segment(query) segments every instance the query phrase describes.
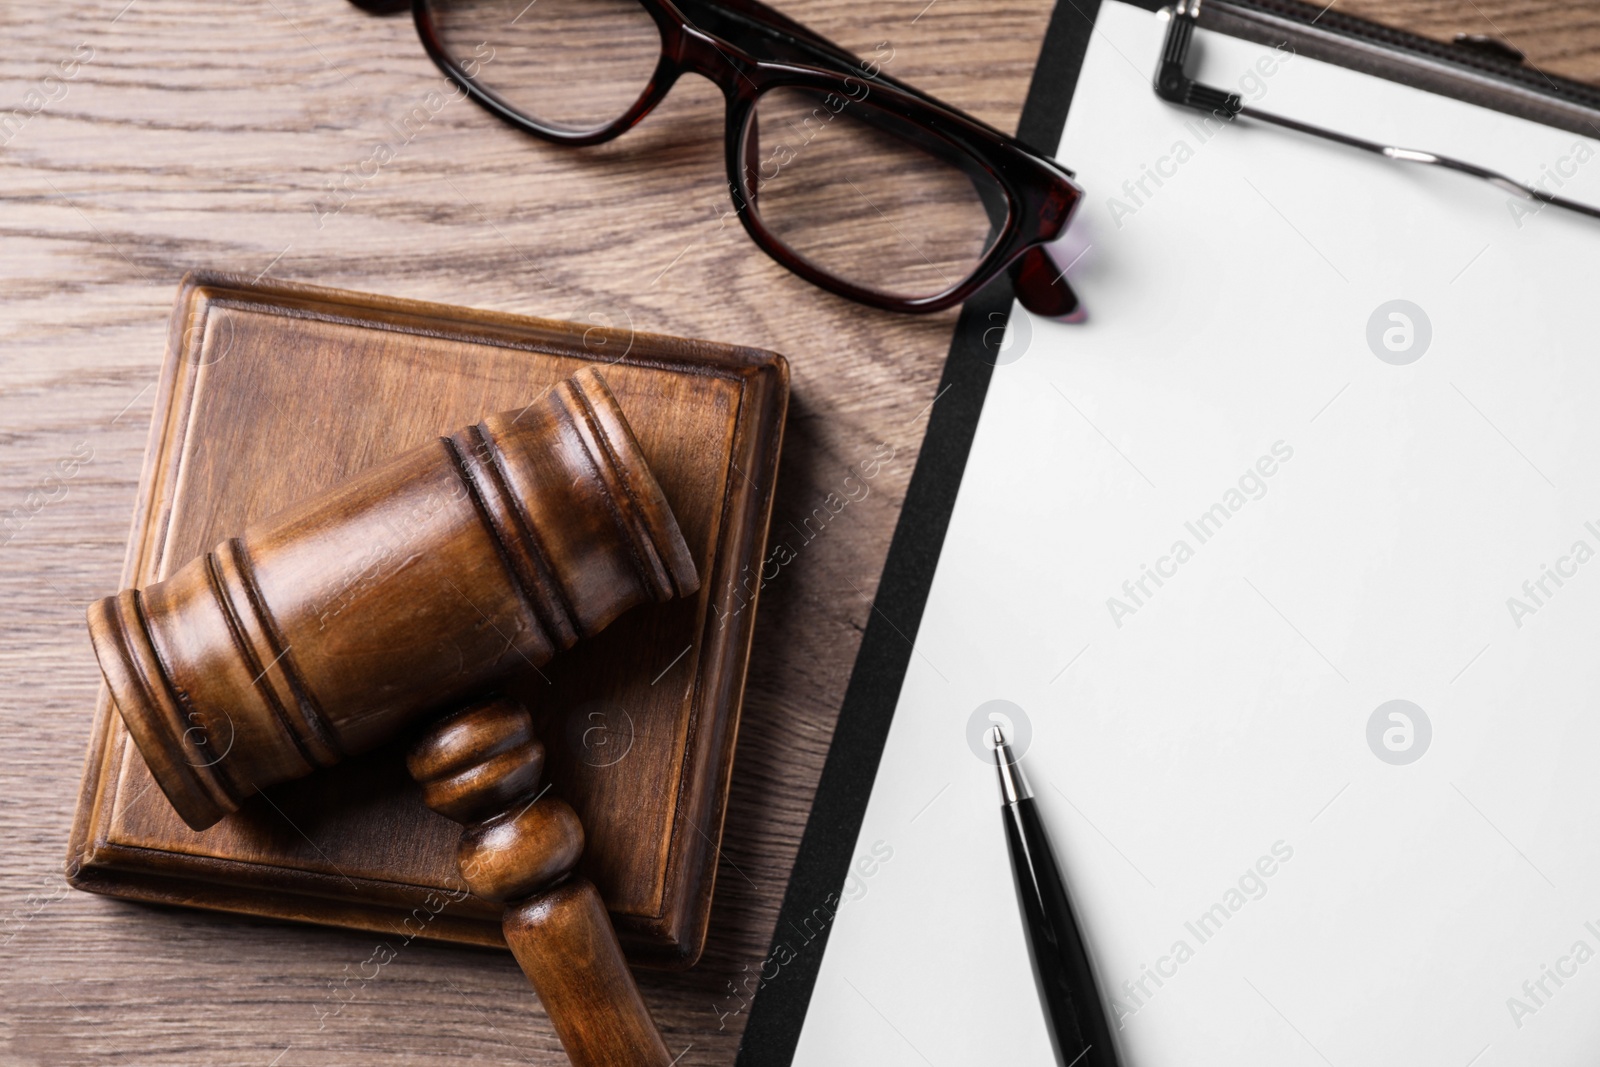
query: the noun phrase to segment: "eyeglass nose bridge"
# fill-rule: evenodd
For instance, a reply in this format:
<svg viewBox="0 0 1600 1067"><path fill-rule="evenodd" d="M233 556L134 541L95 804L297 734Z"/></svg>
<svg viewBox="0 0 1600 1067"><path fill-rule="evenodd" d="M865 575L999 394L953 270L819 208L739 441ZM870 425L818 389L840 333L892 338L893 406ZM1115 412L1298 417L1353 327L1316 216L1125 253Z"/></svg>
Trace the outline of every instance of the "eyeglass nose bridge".
<svg viewBox="0 0 1600 1067"><path fill-rule="evenodd" d="M757 80L753 77L759 61L746 51L685 22L675 41L668 45L668 58L677 62L681 70L701 75L717 86L730 99L753 99L757 92Z"/></svg>

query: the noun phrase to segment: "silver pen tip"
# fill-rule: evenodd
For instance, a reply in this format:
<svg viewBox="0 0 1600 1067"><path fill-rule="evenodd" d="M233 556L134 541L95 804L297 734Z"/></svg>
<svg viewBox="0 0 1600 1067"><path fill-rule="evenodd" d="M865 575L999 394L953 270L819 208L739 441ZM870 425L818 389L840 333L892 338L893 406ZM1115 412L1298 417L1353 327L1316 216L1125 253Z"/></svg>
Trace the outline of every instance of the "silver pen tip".
<svg viewBox="0 0 1600 1067"><path fill-rule="evenodd" d="M988 731L987 737L995 758L1002 803L1012 803L1032 797L1031 788L1006 739L1004 728L997 724Z"/></svg>

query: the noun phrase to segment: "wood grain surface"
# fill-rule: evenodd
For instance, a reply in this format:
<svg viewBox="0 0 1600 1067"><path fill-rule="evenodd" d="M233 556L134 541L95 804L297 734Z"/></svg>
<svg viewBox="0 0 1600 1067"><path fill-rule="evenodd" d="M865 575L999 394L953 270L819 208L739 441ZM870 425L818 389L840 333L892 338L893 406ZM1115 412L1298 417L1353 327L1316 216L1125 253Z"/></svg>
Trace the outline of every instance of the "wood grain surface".
<svg viewBox="0 0 1600 1067"><path fill-rule="evenodd" d="M793 399L773 531L811 515L851 472L876 461L877 476L797 551L763 593L708 951L690 973L640 976L645 995L681 1065L730 1063L744 1019L726 990L763 956L948 344L954 313L923 320L867 311L814 291L759 253L725 212L720 101L706 82L688 78L645 124L610 146L574 152L522 137L462 100L449 101L405 137L394 125L446 84L423 55L407 18L372 18L342 0L63 0L0 8L0 441L0 796L0 1063L416 1064L564 1062L554 1036L509 954L414 943L383 963L373 936L140 906L69 891L61 868L99 679L83 625L84 605L116 588L171 303L185 270L207 268L734 342L780 351L792 360ZM779 0L779 7L861 53L891 43L890 71L1006 129L1014 127L1050 9L1051 0ZM1460 30L1505 36L1544 70L1600 81L1600 13L1554 0L1338 0L1340 9L1445 38ZM391 145L394 158L373 166L377 145Z"/></svg>

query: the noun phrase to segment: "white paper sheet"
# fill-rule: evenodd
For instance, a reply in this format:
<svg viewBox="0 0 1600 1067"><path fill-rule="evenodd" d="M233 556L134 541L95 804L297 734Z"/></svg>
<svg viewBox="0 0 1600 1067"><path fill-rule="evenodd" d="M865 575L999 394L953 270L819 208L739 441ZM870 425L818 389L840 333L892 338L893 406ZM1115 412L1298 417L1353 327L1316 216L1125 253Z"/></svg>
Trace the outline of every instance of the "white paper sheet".
<svg viewBox="0 0 1600 1067"><path fill-rule="evenodd" d="M1600 1052L1600 674L1600 354L1596 291L1600 225L1550 208L1531 214L1491 187L1244 123L1211 134L1196 116L1157 101L1148 84L1165 25L1150 13L1106 0L1059 152L1088 192L1077 229L1088 249L1070 273L1090 312L1082 326L1031 321L1019 308L988 398L856 852L864 858L834 921L796 1062L810 1067L1051 1063L1007 865L992 768L968 747L968 717L991 699L1019 705L1033 734L1025 758L1106 988L1116 996L1129 1067L1590 1064ZM1593 141L1263 47L1200 32L1194 73L1289 116L1474 161L1525 178L1555 174L1565 195L1600 203L1600 164ZM1368 722L1391 700L1422 715Z"/></svg>

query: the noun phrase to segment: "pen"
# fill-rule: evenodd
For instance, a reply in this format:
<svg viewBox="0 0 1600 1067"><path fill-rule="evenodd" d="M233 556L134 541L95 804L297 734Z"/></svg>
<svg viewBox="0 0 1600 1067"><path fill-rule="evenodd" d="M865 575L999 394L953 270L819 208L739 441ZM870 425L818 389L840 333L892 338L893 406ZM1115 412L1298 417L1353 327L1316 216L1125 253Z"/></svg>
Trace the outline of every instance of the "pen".
<svg viewBox="0 0 1600 1067"><path fill-rule="evenodd" d="M1030 786L999 725L989 732L1000 783L1002 814L1018 897L1027 931L1030 955L1040 996L1059 1062L1070 1067L1117 1067L1118 1059L1087 954L1068 896L1064 882L1045 833Z"/></svg>

